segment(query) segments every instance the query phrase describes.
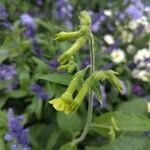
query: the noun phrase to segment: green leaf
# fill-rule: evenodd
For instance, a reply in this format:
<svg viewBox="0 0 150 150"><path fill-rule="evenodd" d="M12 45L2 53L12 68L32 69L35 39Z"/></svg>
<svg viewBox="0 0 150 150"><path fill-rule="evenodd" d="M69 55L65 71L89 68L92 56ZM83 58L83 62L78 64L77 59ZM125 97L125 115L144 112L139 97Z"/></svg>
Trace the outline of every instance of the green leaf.
<svg viewBox="0 0 150 150"><path fill-rule="evenodd" d="M58 143L57 142L57 141L61 134L61 132L56 128L51 134L46 145L46 146L45 150L51 150L49 149L53 150L53 146Z"/></svg>
<svg viewBox="0 0 150 150"><path fill-rule="evenodd" d="M92 125L92 127L91 129L96 132L103 135L104 136L109 136L110 127L112 126L111 119L113 117L114 117L117 127L122 131L143 131L150 130L150 119L142 115L138 115L133 113L129 113L118 111L114 112L105 113L99 117L97 117Z"/></svg>
<svg viewBox="0 0 150 150"><path fill-rule="evenodd" d="M2 127L6 127L7 125L7 117L6 112L2 111L0 111L0 129Z"/></svg>
<svg viewBox="0 0 150 150"><path fill-rule="evenodd" d="M0 139L0 150L6 150L6 147L4 142L3 141L1 136Z"/></svg>
<svg viewBox="0 0 150 150"><path fill-rule="evenodd" d="M4 49L5 50L1 49L0 50L0 63L1 63L6 59L10 56L9 55L8 51Z"/></svg>
<svg viewBox="0 0 150 150"><path fill-rule="evenodd" d="M7 98L3 96L3 97L0 98L0 109L4 106L7 101Z"/></svg>
<svg viewBox="0 0 150 150"><path fill-rule="evenodd" d="M61 146L60 150L77 150L77 146L73 143L69 142L71 143L63 144L65 145Z"/></svg>
<svg viewBox="0 0 150 150"><path fill-rule="evenodd" d="M61 112L57 112L57 121L58 125L60 128L62 130L66 132L68 132L72 134L77 134L82 128L82 122L78 114L76 113L74 113L67 115Z"/></svg>
<svg viewBox="0 0 150 150"><path fill-rule="evenodd" d="M30 134L31 142L33 146L33 149L40 150L42 149L45 150L45 147L48 139L51 134L52 130L53 132L53 128L50 124L38 123L40 124L36 124L30 127Z"/></svg>
<svg viewBox="0 0 150 150"><path fill-rule="evenodd" d="M38 76L35 78L36 80L40 79L45 80L56 83L64 85L69 85L70 82L72 78L72 75L66 74L65 75L61 74L53 73L55 74L48 74L40 76Z"/></svg>
<svg viewBox="0 0 150 150"><path fill-rule="evenodd" d="M28 111L32 114L33 113L35 113L38 119L40 119L41 118L42 108L43 101L42 100L37 98L33 98L32 101L32 105L31 103L27 110Z"/></svg>
<svg viewBox="0 0 150 150"><path fill-rule="evenodd" d="M148 138L143 136L133 136L129 135L131 136L127 135L129 136L125 135L127 136L120 136L115 142L115 143L108 144L103 146L95 147L97 146L90 146L86 147L86 150L149 150L150 146L150 143Z"/></svg>
<svg viewBox="0 0 150 150"><path fill-rule="evenodd" d="M96 97L100 104L102 103L102 96L99 82L97 81L96 83L95 81L92 87L92 91L93 90L96 96Z"/></svg>
<svg viewBox="0 0 150 150"><path fill-rule="evenodd" d="M118 106L117 110L121 111L134 113L139 114L146 114L147 110L147 103L148 101L146 99L142 98L135 98L131 100L123 103Z"/></svg>
<svg viewBox="0 0 150 150"><path fill-rule="evenodd" d="M8 97L15 98L21 98L27 95L27 92L23 90L16 90L8 93Z"/></svg>

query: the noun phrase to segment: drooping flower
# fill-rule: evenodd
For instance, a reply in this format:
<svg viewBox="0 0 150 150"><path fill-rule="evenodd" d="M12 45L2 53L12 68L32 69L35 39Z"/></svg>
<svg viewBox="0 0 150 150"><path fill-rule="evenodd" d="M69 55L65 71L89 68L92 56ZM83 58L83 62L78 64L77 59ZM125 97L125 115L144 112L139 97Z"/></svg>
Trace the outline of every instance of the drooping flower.
<svg viewBox="0 0 150 150"><path fill-rule="evenodd" d="M50 97L42 88L41 86L35 83L34 82L31 86L31 90L40 98L44 100L48 100Z"/></svg>
<svg viewBox="0 0 150 150"><path fill-rule="evenodd" d="M16 70L14 65L12 65L0 64L0 81L6 80L10 80L13 79L13 78L16 74Z"/></svg>
<svg viewBox="0 0 150 150"><path fill-rule="evenodd" d="M19 149L19 145L21 145L23 150L31 150L30 146L28 145L30 144L29 141L28 136L29 130L24 128L24 126L20 123L22 122L24 117L22 115L20 116L15 117L14 114L13 108L12 110L11 107L8 111L8 127L9 131L6 135L5 133L4 139L7 141L10 141L14 139L15 141L15 143L11 145L11 150L17 150Z"/></svg>
<svg viewBox="0 0 150 150"><path fill-rule="evenodd" d="M125 61L125 52L124 51L120 49L115 49L117 50L113 50L113 52L111 54L112 61L117 64Z"/></svg>

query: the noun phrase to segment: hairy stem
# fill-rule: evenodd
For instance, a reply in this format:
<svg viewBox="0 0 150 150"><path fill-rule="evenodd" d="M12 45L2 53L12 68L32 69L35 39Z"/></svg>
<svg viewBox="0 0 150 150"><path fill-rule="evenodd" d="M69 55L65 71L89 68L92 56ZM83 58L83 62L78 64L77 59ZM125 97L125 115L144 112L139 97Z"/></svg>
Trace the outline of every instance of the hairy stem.
<svg viewBox="0 0 150 150"><path fill-rule="evenodd" d="M88 133L88 131L89 131L92 119L93 105L93 93L94 92L90 91L88 102L88 110L86 123L82 133L79 138L75 139L74 142L75 143L79 143L83 141ZM90 62L91 66L90 75L92 75L95 71L95 58L94 43L94 38L91 32L89 37L90 53Z"/></svg>

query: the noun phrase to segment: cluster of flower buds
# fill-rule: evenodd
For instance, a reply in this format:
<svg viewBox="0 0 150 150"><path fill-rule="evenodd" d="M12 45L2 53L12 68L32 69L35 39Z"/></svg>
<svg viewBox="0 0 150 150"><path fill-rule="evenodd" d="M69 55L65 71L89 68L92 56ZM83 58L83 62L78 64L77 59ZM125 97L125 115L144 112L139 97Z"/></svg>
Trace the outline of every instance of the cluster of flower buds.
<svg viewBox="0 0 150 150"><path fill-rule="evenodd" d="M67 114L76 111L81 104L84 99L84 98L89 91L91 91L92 87L94 83L100 81L107 80L113 85L117 88L117 90L121 92L122 88L121 83L116 76L117 73L111 70L107 71L98 71L94 72L94 70L92 66L94 65L91 61L91 71L92 69L90 76L84 81L83 78L85 74L90 67L90 65L85 68L82 70L77 69L78 71L74 76L71 81L66 91L60 97L49 101L50 105L51 103L55 109L59 111L62 111ZM88 40L92 48L94 47L94 43L93 36L91 32L91 19L89 15L88 15L86 11L82 11L79 18L80 19L80 23L79 30L74 32L70 32L66 33L67 32L61 32L55 35L55 40L60 41L62 41L72 39L76 39L75 43L66 51L58 58L58 63L59 61L60 65L57 69L60 70L66 70L70 73L71 72L76 68L78 68L77 64L74 61L74 57L73 57L76 53L86 42ZM74 93L77 89L79 85L79 84L83 79L83 83L76 96L74 98Z"/></svg>
<svg viewBox="0 0 150 150"><path fill-rule="evenodd" d="M55 35L55 36L54 40L61 41L69 40L72 39L76 39L76 40L69 49L62 54L58 59L58 62L60 63L60 67L59 65L58 70L67 70L68 73L70 73L74 71L74 70L78 68L78 66L74 61L74 57L73 57L76 53L86 42L90 34L91 20L91 19L87 13L86 11L82 11L79 18L80 20L79 30L78 31L70 32L61 32Z"/></svg>

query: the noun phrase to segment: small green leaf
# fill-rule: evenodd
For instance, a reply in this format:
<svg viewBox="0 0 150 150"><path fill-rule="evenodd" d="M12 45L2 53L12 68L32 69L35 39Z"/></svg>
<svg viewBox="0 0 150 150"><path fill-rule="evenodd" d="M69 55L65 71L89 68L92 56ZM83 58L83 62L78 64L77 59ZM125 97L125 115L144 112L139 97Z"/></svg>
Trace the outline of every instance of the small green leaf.
<svg viewBox="0 0 150 150"><path fill-rule="evenodd" d="M61 74L53 73L55 74L48 74L40 76L38 76L35 78L36 80L40 79L45 80L56 83L64 85L69 85L70 82L72 78L72 75L66 74L65 75Z"/></svg>
<svg viewBox="0 0 150 150"><path fill-rule="evenodd" d="M8 97L15 98L21 98L27 95L27 92L23 90L16 90L8 93Z"/></svg>
<svg viewBox="0 0 150 150"><path fill-rule="evenodd" d="M98 81L94 82L94 83L92 87L92 91L93 90L96 96L96 97L100 104L102 103L102 96L100 86L99 81Z"/></svg>
<svg viewBox="0 0 150 150"><path fill-rule="evenodd" d="M76 113L69 114L67 115L61 112L57 112L57 121L58 125L60 128L62 130L66 132L66 131L72 134L76 134L80 131L82 127L82 123L80 118L78 114Z"/></svg>
<svg viewBox="0 0 150 150"><path fill-rule="evenodd" d="M69 142L71 143L63 144L65 145L61 146L60 150L77 150L77 146L73 143Z"/></svg>
<svg viewBox="0 0 150 150"><path fill-rule="evenodd" d="M7 101L7 97L3 96L2 98L1 96L0 103L0 109L4 106Z"/></svg>
<svg viewBox="0 0 150 150"><path fill-rule="evenodd" d="M2 127L6 127L7 125L7 117L6 112L2 111L0 111L0 129Z"/></svg>

